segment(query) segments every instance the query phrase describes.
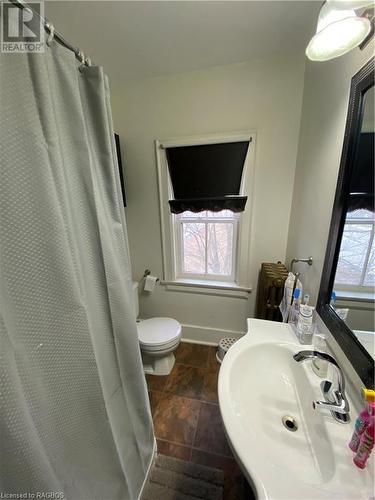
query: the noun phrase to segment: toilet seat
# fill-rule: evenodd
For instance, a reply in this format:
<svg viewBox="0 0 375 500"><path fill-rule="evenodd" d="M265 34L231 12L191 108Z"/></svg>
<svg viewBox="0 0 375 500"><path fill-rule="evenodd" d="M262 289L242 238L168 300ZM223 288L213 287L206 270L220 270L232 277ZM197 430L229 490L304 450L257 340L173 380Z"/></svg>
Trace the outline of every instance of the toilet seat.
<svg viewBox="0 0 375 500"><path fill-rule="evenodd" d="M172 348L179 343L181 335L181 324L177 321L171 318L159 317L143 320L142 320L137 323L138 334L140 345L144 350L156 352Z"/></svg>

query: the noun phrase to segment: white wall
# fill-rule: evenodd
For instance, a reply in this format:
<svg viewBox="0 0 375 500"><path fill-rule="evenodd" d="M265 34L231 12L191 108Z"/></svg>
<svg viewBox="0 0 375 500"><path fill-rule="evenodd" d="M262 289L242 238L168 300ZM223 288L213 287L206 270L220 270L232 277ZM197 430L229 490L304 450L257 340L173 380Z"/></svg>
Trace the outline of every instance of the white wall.
<svg viewBox="0 0 375 500"><path fill-rule="evenodd" d="M351 79L373 54L374 46L371 42L363 52L358 48L339 58L326 62L320 63L307 61L306 66L302 113L293 201L288 240L287 257L288 263L294 257L313 257L314 263L310 268L304 264L297 264L295 269L300 271L304 285L311 296L311 303L316 303L324 260L343 142L349 98Z"/></svg>
<svg viewBox="0 0 375 500"><path fill-rule="evenodd" d="M133 82L124 87L112 89L112 107L116 132L121 136L128 207L126 211L134 279L139 280L146 268L152 269L152 273L162 277L161 237L154 144L154 140L215 133L230 133L247 130L257 131L255 186L251 255L251 279L253 291L249 299L234 298L187 293L183 291L169 291L162 285L149 297L141 296L140 307L142 316L166 315L174 317L184 324L208 328L207 332L215 338L214 332L218 329L241 332L245 331L245 319L253 314L258 274L261 262L285 259L295 168L303 86L304 56L299 56L262 60Z"/></svg>

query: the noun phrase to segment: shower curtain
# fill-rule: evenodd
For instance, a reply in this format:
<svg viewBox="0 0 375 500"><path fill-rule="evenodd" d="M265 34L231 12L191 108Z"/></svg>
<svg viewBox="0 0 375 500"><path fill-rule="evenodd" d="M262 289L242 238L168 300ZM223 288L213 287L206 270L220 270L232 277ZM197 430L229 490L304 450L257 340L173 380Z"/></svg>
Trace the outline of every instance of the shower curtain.
<svg viewBox="0 0 375 500"><path fill-rule="evenodd" d="M71 52L55 42L43 54L0 54L0 294L0 494L28 494L27 498L106 499L137 499L153 455L154 435L139 349L131 287L131 272L117 167L107 79L100 67L82 67ZM51 496L37 497L38 492Z"/></svg>

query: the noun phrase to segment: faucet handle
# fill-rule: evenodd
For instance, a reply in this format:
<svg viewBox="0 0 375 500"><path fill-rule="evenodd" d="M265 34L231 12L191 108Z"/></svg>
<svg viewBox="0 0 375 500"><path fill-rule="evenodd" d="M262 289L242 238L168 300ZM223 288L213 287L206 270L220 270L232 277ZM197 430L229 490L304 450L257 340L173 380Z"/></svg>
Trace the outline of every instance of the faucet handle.
<svg viewBox="0 0 375 500"><path fill-rule="evenodd" d="M345 377L340 367L335 359L329 354L314 350L307 350L303 351L300 351L292 356L296 362L302 362L306 360L316 358L324 360L330 363L335 369L337 377L337 385L325 379L321 384L321 387L325 401L317 401L313 402L313 408L318 407L322 409L327 409L331 411L333 416L340 422L346 422L350 421L349 414L350 408L345 393ZM336 390L333 389L334 385L336 386Z"/></svg>
<svg viewBox="0 0 375 500"><path fill-rule="evenodd" d="M348 418L344 421L348 421L349 418L347 405L345 400L341 397L341 399L340 403L334 403L326 401L314 401L313 404L313 408L316 409L317 407L321 409L325 409L335 413L337 413L341 415L344 415Z"/></svg>
<svg viewBox="0 0 375 500"><path fill-rule="evenodd" d="M334 385L330 380L325 380L320 383L321 390L325 398L325 402L331 403L336 405L341 406L344 400L344 406L349 412L349 403L347 402L345 394L343 394L340 386L334 391Z"/></svg>
<svg viewBox="0 0 375 500"><path fill-rule="evenodd" d="M345 423L349 422L350 418L349 414L350 408L349 403L340 390L333 390L333 385L331 381L323 380L320 385L325 401L313 401L313 407L314 409L318 408L328 410L332 412L335 416L336 420Z"/></svg>

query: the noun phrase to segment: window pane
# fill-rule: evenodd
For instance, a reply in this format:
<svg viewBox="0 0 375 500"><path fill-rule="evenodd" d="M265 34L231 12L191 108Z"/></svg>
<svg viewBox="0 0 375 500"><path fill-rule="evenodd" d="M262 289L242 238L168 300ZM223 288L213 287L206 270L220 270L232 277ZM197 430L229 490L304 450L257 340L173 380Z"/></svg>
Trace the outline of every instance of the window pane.
<svg viewBox="0 0 375 500"><path fill-rule="evenodd" d="M372 243L372 247L371 249L366 272L364 283L365 286L370 286L374 287L375 285L375 239L373 239Z"/></svg>
<svg viewBox="0 0 375 500"><path fill-rule="evenodd" d="M198 212L198 213L193 212L189 211L186 211L178 215L179 217L184 218L199 218L206 217L207 215L207 211Z"/></svg>
<svg viewBox="0 0 375 500"><path fill-rule="evenodd" d="M208 247L207 251L208 267L208 274L231 275L233 243L233 224L223 223L208 223Z"/></svg>
<svg viewBox="0 0 375 500"><path fill-rule="evenodd" d="M184 273L205 274L205 223L190 223L186 222L182 224L183 254L183 262L182 264Z"/></svg>
<svg viewBox="0 0 375 500"><path fill-rule="evenodd" d="M365 262L366 253L368 248L372 226L368 224L346 224L344 230L341 245L335 281L337 284L356 285L360 285L360 282Z"/></svg>
<svg viewBox="0 0 375 500"><path fill-rule="evenodd" d="M347 213L346 218L351 220L356 219L372 219L374 214L370 211L365 209L358 209Z"/></svg>
<svg viewBox="0 0 375 500"><path fill-rule="evenodd" d="M221 210L223 211L216 212L208 211L204 211L196 213L190 211L186 211L182 213L177 215L178 218L183 218L181 219L188 218L228 218L232 219L235 218L239 218L240 214L238 213L233 213L232 211L228 210Z"/></svg>
<svg viewBox="0 0 375 500"><path fill-rule="evenodd" d="M208 217L217 218L232 218L240 216L238 215L240 214L236 214L229 210L223 210L218 212L214 212L208 211L207 213Z"/></svg>

